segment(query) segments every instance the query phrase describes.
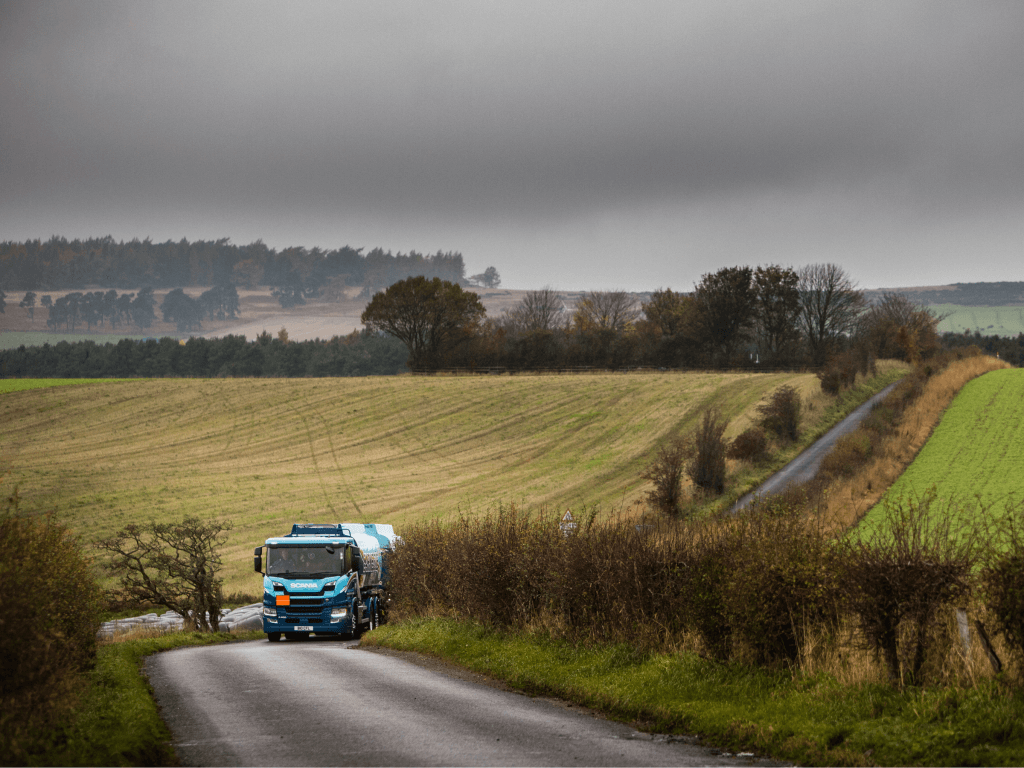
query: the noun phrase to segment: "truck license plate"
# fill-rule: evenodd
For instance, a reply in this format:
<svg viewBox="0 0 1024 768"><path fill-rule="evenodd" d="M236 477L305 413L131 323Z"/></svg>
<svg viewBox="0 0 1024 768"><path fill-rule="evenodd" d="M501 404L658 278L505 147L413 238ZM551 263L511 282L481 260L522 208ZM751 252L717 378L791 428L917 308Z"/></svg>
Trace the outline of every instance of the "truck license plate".
<svg viewBox="0 0 1024 768"><path fill-rule="evenodd" d="M296 631L308 631L312 632L314 627L310 626L297 626L295 627Z"/></svg>

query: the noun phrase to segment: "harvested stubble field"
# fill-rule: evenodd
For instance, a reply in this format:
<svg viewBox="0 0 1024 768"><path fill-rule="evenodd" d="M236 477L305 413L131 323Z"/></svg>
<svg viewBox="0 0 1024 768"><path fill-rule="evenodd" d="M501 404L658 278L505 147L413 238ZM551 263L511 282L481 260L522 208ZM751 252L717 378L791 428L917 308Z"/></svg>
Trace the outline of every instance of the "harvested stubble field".
<svg viewBox="0 0 1024 768"><path fill-rule="evenodd" d="M746 428L760 399L786 383L810 396L818 387L813 374L649 373L465 378L257 379L99 381L81 385L0 394L0 479L6 492L17 484L26 512L56 510L88 543L131 522L178 519L187 514L228 519L233 526L225 552L226 591L253 590L250 548L296 521L375 521L402 526L425 518L483 511L509 501L557 511L597 507L607 515L625 510L644 494L641 473L667 434L694 426L700 410L713 405L732 421L727 438Z"/></svg>

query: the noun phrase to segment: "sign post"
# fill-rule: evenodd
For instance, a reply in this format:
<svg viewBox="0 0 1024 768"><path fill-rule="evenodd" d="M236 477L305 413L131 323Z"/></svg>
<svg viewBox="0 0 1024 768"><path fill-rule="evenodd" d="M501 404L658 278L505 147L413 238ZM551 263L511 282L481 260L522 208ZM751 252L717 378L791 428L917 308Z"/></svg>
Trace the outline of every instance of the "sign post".
<svg viewBox="0 0 1024 768"><path fill-rule="evenodd" d="M577 529L577 525L572 516L571 511L567 509L561 520L560 527L563 537L567 537L574 533Z"/></svg>

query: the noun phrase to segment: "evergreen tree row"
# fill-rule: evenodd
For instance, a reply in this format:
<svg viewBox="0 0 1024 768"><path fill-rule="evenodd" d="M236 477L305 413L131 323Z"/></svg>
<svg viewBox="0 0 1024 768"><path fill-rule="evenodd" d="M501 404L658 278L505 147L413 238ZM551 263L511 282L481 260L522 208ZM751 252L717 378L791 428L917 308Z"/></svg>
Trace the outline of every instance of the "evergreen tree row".
<svg viewBox="0 0 1024 768"><path fill-rule="evenodd" d="M364 255L361 248L342 247L334 250L294 247L278 251L258 240L247 245L234 245L227 239L154 243L150 240L115 241L112 237L68 240L54 235L49 241L0 242L0 289L24 291L76 290L96 285L121 289L151 286L157 289L186 286L233 285L253 289L263 286L278 289L296 298L296 303L350 286L365 286L367 296L413 274L460 283L466 283L464 259L459 252L440 252L431 255L414 252L393 254L378 247Z"/></svg>
<svg viewBox="0 0 1024 768"><path fill-rule="evenodd" d="M251 343L242 336L227 336L215 339L194 337L185 342L172 338L137 340L124 339L116 343L98 344L92 341L65 342L0 351L0 378L120 378L143 377L318 377L392 375L406 371L407 350L401 342L389 336L364 330L326 341L288 341L285 332L276 337L265 332Z"/></svg>

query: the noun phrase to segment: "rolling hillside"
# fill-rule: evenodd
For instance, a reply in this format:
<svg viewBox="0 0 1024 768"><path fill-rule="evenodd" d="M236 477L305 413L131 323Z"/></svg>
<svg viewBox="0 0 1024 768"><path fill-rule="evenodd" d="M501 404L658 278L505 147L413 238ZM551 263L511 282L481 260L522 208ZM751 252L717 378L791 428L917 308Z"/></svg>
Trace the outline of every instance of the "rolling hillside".
<svg viewBox="0 0 1024 768"><path fill-rule="evenodd" d="M482 511L509 501L556 512L598 505L608 515L628 507L643 494L640 474L667 433L691 426L702 406L716 405L729 417L751 412L763 396L786 382L810 393L819 388L812 374L597 374L593 375L442 378L144 380L96 383L0 394L0 473L4 490L18 484L25 511L58 510L89 542L132 521L179 518L186 514L223 517L233 522L226 573L228 590L254 590L249 563L250 548L295 521L378 521L401 525L432 516ZM737 433L749 423L749 416L735 419L727 435Z"/></svg>

